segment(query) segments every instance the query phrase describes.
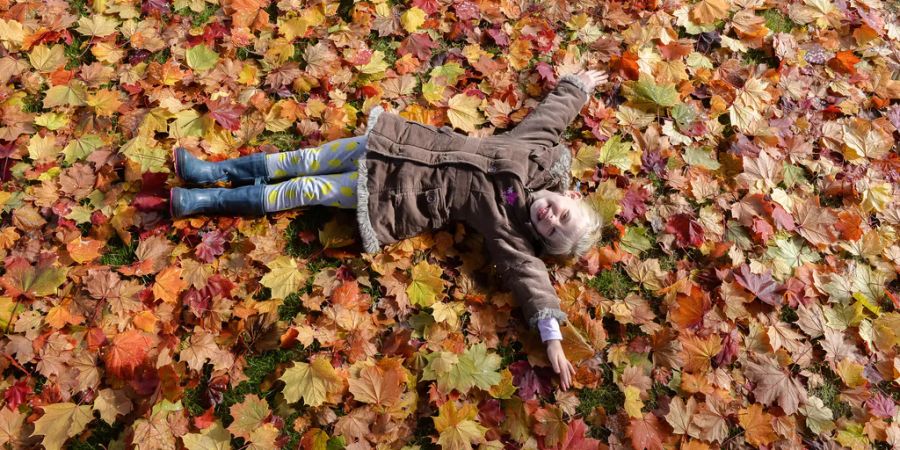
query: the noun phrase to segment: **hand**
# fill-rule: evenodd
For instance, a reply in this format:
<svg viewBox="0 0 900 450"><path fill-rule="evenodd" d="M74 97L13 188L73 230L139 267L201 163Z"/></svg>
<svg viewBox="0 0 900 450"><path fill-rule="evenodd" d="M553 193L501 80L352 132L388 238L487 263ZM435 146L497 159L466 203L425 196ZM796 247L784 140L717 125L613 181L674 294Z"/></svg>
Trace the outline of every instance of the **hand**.
<svg viewBox="0 0 900 450"><path fill-rule="evenodd" d="M572 379L575 374L575 369L567 359L565 355L561 344L561 340L555 339L546 341L547 353L549 359L555 373L560 375L561 386L564 391L568 389L571 385Z"/></svg>
<svg viewBox="0 0 900 450"><path fill-rule="evenodd" d="M594 70L582 70L575 73L575 74L585 85L588 89L588 91L592 91L600 84L608 82L608 74L605 72Z"/></svg>

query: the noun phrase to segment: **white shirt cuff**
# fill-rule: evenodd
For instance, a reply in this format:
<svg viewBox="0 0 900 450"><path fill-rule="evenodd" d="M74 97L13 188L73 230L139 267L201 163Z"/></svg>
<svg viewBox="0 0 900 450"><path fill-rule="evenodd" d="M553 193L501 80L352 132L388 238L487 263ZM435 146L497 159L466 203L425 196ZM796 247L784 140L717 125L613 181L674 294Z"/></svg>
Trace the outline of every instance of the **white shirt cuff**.
<svg viewBox="0 0 900 450"><path fill-rule="evenodd" d="M542 342L555 339L562 340L562 334L561 334L558 322L555 318L547 318L545 319L540 319L537 324L541 337Z"/></svg>

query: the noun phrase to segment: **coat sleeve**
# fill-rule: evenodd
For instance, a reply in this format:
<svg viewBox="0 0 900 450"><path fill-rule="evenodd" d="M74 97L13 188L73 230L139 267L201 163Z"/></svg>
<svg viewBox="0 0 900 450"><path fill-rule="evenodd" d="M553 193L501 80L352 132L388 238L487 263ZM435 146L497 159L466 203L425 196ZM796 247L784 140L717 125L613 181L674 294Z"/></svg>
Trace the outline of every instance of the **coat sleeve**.
<svg viewBox="0 0 900 450"><path fill-rule="evenodd" d="M512 293L530 327L538 330L538 320L555 317L559 322L567 321L567 315L560 308L559 300L550 280L546 265L541 259L535 256L528 243L523 239L513 236L496 236L486 237L485 243L489 253L498 270L504 284Z"/></svg>
<svg viewBox="0 0 900 450"><path fill-rule="evenodd" d="M557 85L533 111L506 135L531 142L537 145L548 146L556 145L561 135L578 114L589 98L589 93L582 81L572 74L567 74L560 79Z"/></svg>

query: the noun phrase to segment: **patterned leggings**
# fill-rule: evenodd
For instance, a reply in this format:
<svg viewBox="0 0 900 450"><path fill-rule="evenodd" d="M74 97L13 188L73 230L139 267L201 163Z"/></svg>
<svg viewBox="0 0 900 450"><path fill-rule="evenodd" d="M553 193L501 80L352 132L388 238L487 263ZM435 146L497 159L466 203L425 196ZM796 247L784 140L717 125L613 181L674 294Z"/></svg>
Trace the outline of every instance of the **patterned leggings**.
<svg viewBox="0 0 900 450"><path fill-rule="evenodd" d="M357 177L357 161L365 153L367 136L357 136L332 141L313 148L308 148L267 155L266 160L268 175L272 178L294 177L286 181L265 186L266 212L272 212L312 205L323 205L351 209L356 208Z"/></svg>

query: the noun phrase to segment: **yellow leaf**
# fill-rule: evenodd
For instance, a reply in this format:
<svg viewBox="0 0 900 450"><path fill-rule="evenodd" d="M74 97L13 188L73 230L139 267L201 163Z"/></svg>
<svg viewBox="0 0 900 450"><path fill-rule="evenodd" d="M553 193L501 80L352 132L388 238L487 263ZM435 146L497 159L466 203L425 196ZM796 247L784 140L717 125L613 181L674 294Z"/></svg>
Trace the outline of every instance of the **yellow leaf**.
<svg viewBox="0 0 900 450"><path fill-rule="evenodd" d="M448 104L449 108L447 112L448 117L453 126L468 132L474 132L477 126L485 122L485 120L478 108L482 101L480 98L463 94L457 94L450 98Z"/></svg>
<svg viewBox="0 0 900 450"><path fill-rule="evenodd" d="M425 22L426 14L423 10L417 7L413 7L406 10L401 16L401 23L404 29L409 33L413 33L417 31L421 25Z"/></svg>
<svg viewBox="0 0 900 450"><path fill-rule="evenodd" d="M52 112L35 117L35 124L46 128L53 131L57 130L65 126L69 123L69 117L60 113Z"/></svg>
<svg viewBox="0 0 900 450"><path fill-rule="evenodd" d="M848 162L855 164L867 164L869 159L880 159L886 156L891 149L894 143L892 136L880 127L875 125L872 121L854 117L849 123L844 125L842 130L844 139L843 153Z"/></svg>
<svg viewBox="0 0 900 450"><path fill-rule="evenodd" d="M340 220L337 216L330 221L326 223L323 229L319 231L319 239L325 248L337 248L346 246L352 244L355 240L355 227L350 223L345 220Z"/></svg>
<svg viewBox="0 0 900 450"><path fill-rule="evenodd" d="M119 92L105 89L101 89L95 93L88 94L87 105L93 107L96 115L103 117L112 117L113 115L122 104Z"/></svg>
<svg viewBox="0 0 900 450"><path fill-rule="evenodd" d="M325 402L328 395L339 391L343 385L341 378L326 357L317 357L309 364L298 361L278 379L284 381L286 385L283 392L285 399L290 403L294 403L302 399L304 403L310 406L320 406Z"/></svg>
<svg viewBox="0 0 900 450"><path fill-rule="evenodd" d="M694 5L690 12L690 17L696 24L701 25L714 23L718 20L724 19L729 16L728 10L729 6L726 0L702 0L702 1Z"/></svg>
<svg viewBox="0 0 900 450"><path fill-rule="evenodd" d="M384 73L383 72L391 65L384 60L385 54L380 50L374 51L370 60L367 64L358 67L358 70L362 73L372 75Z"/></svg>
<svg viewBox="0 0 900 450"><path fill-rule="evenodd" d="M119 25L119 21L111 17L96 14L89 17L81 17L78 21L79 27L75 30L84 35L99 37L107 36L116 32Z"/></svg>
<svg viewBox="0 0 900 450"><path fill-rule="evenodd" d="M35 133L30 139L27 147L28 149L29 156L32 160L45 162L54 159L59 154L60 150L56 145L56 136L52 134L48 134L43 137Z"/></svg>
<svg viewBox="0 0 900 450"><path fill-rule="evenodd" d="M443 280L440 277L442 270L440 266L430 264L423 260L412 267L411 281L406 291L409 297L410 303L426 307L432 306L442 293L444 288Z"/></svg>
<svg viewBox="0 0 900 450"><path fill-rule="evenodd" d="M893 198L892 189L892 185L886 182L869 184L871 185L863 191L863 197L861 205L864 211L869 212L873 210L877 212L882 212L891 202Z"/></svg>
<svg viewBox="0 0 900 450"><path fill-rule="evenodd" d="M640 397L640 389L634 386L628 385L624 391L625 397L624 408L631 418L639 418L643 417L642 409L644 405Z"/></svg>
<svg viewBox="0 0 900 450"><path fill-rule="evenodd" d="M260 279L261 285L271 288L271 295L273 299L283 299L300 288L305 285L308 275L305 267L301 267L295 259L286 255L282 255L267 264L270 271Z"/></svg>
<svg viewBox="0 0 900 450"><path fill-rule="evenodd" d="M836 368L837 368L836 372L844 383L851 388L865 386L868 382L863 374L864 366L855 362L848 358L846 358L837 363Z"/></svg>
<svg viewBox="0 0 900 450"><path fill-rule="evenodd" d="M51 47L42 44L35 47L29 55L29 61L34 68L41 72L50 72L62 66L66 63L66 59L64 51L64 46L58 44Z"/></svg>
<svg viewBox="0 0 900 450"><path fill-rule="evenodd" d="M439 409L439 415L433 418L435 428L439 434L438 444L445 450L472 450L472 443L480 443L484 441L484 435L488 429L475 422L478 411L472 404L464 403L461 408L457 409L456 402L451 400L444 403Z"/></svg>
<svg viewBox="0 0 900 450"><path fill-rule="evenodd" d="M83 405L79 406L73 403L59 403L43 406L44 415L35 422L33 435L44 435L42 443L47 450L60 450L67 439L81 433L89 422L93 420L92 409L90 405Z"/></svg>
<svg viewBox="0 0 900 450"><path fill-rule="evenodd" d="M86 87L82 81L74 80L67 85L60 85L54 86L47 90L43 103L44 108L48 108L56 106L80 106L85 105L85 100L87 96Z"/></svg>
<svg viewBox="0 0 900 450"><path fill-rule="evenodd" d="M16 48L23 43L25 35L25 31L21 23L17 21L0 19L0 40L14 44Z"/></svg>

